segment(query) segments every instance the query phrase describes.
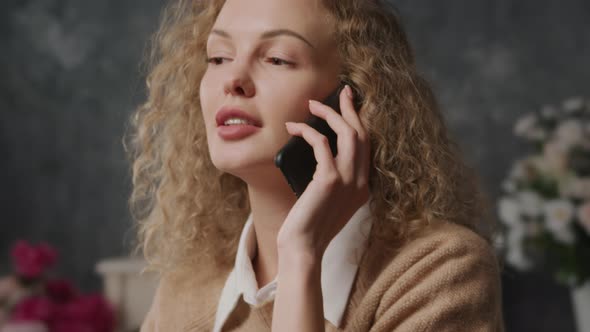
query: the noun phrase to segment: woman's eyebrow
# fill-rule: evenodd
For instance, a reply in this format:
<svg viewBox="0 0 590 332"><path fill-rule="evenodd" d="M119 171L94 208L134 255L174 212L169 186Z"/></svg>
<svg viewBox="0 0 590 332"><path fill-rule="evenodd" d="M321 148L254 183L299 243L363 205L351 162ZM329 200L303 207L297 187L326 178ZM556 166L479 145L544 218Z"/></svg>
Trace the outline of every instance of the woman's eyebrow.
<svg viewBox="0 0 590 332"><path fill-rule="evenodd" d="M266 39L273 38L280 35L285 35L294 37L299 39L306 43L309 46L315 50L315 46L301 35L292 30L286 29L274 29L276 30L271 30L263 32L260 36L260 39ZM232 39L231 35L227 32L223 30L217 29L213 29L210 34L215 34L225 38Z"/></svg>

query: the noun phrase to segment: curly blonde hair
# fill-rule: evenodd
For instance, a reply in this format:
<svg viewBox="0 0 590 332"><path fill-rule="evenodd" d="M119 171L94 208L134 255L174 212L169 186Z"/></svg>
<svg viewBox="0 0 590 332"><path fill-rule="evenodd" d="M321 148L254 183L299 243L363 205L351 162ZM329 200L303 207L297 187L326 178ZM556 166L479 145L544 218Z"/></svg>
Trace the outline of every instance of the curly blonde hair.
<svg viewBox="0 0 590 332"><path fill-rule="evenodd" d="M130 199L130 206L138 228L138 245L153 269L164 270L180 264L206 261L220 267L232 266L241 230L250 211L246 185L241 179L216 169L210 159L200 105L199 91L200 81L206 69L206 40L225 0L180 0L167 7L163 14L160 27L152 41L147 81L148 97L132 116L132 133L128 138L128 146L133 163L133 189ZM463 225L477 232L489 241L493 230L488 198L481 189L478 175L463 162L458 146L449 138L446 126L430 87L416 71L413 54L396 11L384 2L376 0L321 0L335 28L335 36L343 66L342 77L363 93L361 119L369 133L372 149L372 168L370 172L371 212L374 221L369 240L394 251L418 231L435 220L444 220Z"/></svg>

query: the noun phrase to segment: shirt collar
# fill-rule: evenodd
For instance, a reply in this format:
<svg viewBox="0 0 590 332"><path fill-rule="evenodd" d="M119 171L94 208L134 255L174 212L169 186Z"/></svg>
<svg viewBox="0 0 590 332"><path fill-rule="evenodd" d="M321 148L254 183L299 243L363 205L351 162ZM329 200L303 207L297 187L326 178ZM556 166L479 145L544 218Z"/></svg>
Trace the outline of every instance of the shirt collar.
<svg viewBox="0 0 590 332"><path fill-rule="evenodd" d="M360 260L366 248L366 242L372 223L370 216L369 199L364 205L360 207L342 229L329 244L322 259L321 282L323 301L324 317L336 327L340 327L342 318L346 307ZM245 301L256 308L273 299L276 288L276 278L270 283L264 286L259 290L252 265L251 259L256 249L255 233L252 221L252 215L250 214L245 224L240 237L234 268L229 274L221 294L215 321L214 332L219 331L237 304L241 294ZM368 221L363 223L363 219Z"/></svg>

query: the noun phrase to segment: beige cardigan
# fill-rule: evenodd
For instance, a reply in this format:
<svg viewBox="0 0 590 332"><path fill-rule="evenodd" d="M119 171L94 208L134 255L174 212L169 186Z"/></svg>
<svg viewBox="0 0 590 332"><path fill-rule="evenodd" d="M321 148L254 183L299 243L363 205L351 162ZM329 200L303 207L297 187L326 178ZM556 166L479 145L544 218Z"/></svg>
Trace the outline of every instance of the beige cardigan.
<svg viewBox="0 0 590 332"><path fill-rule="evenodd" d="M405 245L396 255L386 256L375 246L369 246L361 262L344 315L341 330L325 320L326 331L480 331L503 331L499 269L493 249L480 237L464 227L449 223L439 223L424 230L421 236ZM162 277L150 310L142 326L141 332L161 331L212 331L219 297L229 271L216 271L206 266L184 267ZM270 331L273 301L260 308L252 308L241 299L224 326L224 331Z"/></svg>

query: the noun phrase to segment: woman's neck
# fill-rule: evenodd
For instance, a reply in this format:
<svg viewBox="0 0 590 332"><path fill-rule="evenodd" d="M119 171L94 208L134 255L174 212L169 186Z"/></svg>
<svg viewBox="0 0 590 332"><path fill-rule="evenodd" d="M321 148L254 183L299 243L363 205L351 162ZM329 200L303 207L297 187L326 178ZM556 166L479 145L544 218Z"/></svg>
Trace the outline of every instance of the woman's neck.
<svg viewBox="0 0 590 332"><path fill-rule="evenodd" d="M259 288L260 288L272 281L276 276L278 269L278 257L276 240L279 231L290 210L296 201L296 197L284 180L282 181L272 181L272 184L258 186L248 185L248 191L254 229L256 236L256 245L257 249L252 261L253 266Z"/></svg>

